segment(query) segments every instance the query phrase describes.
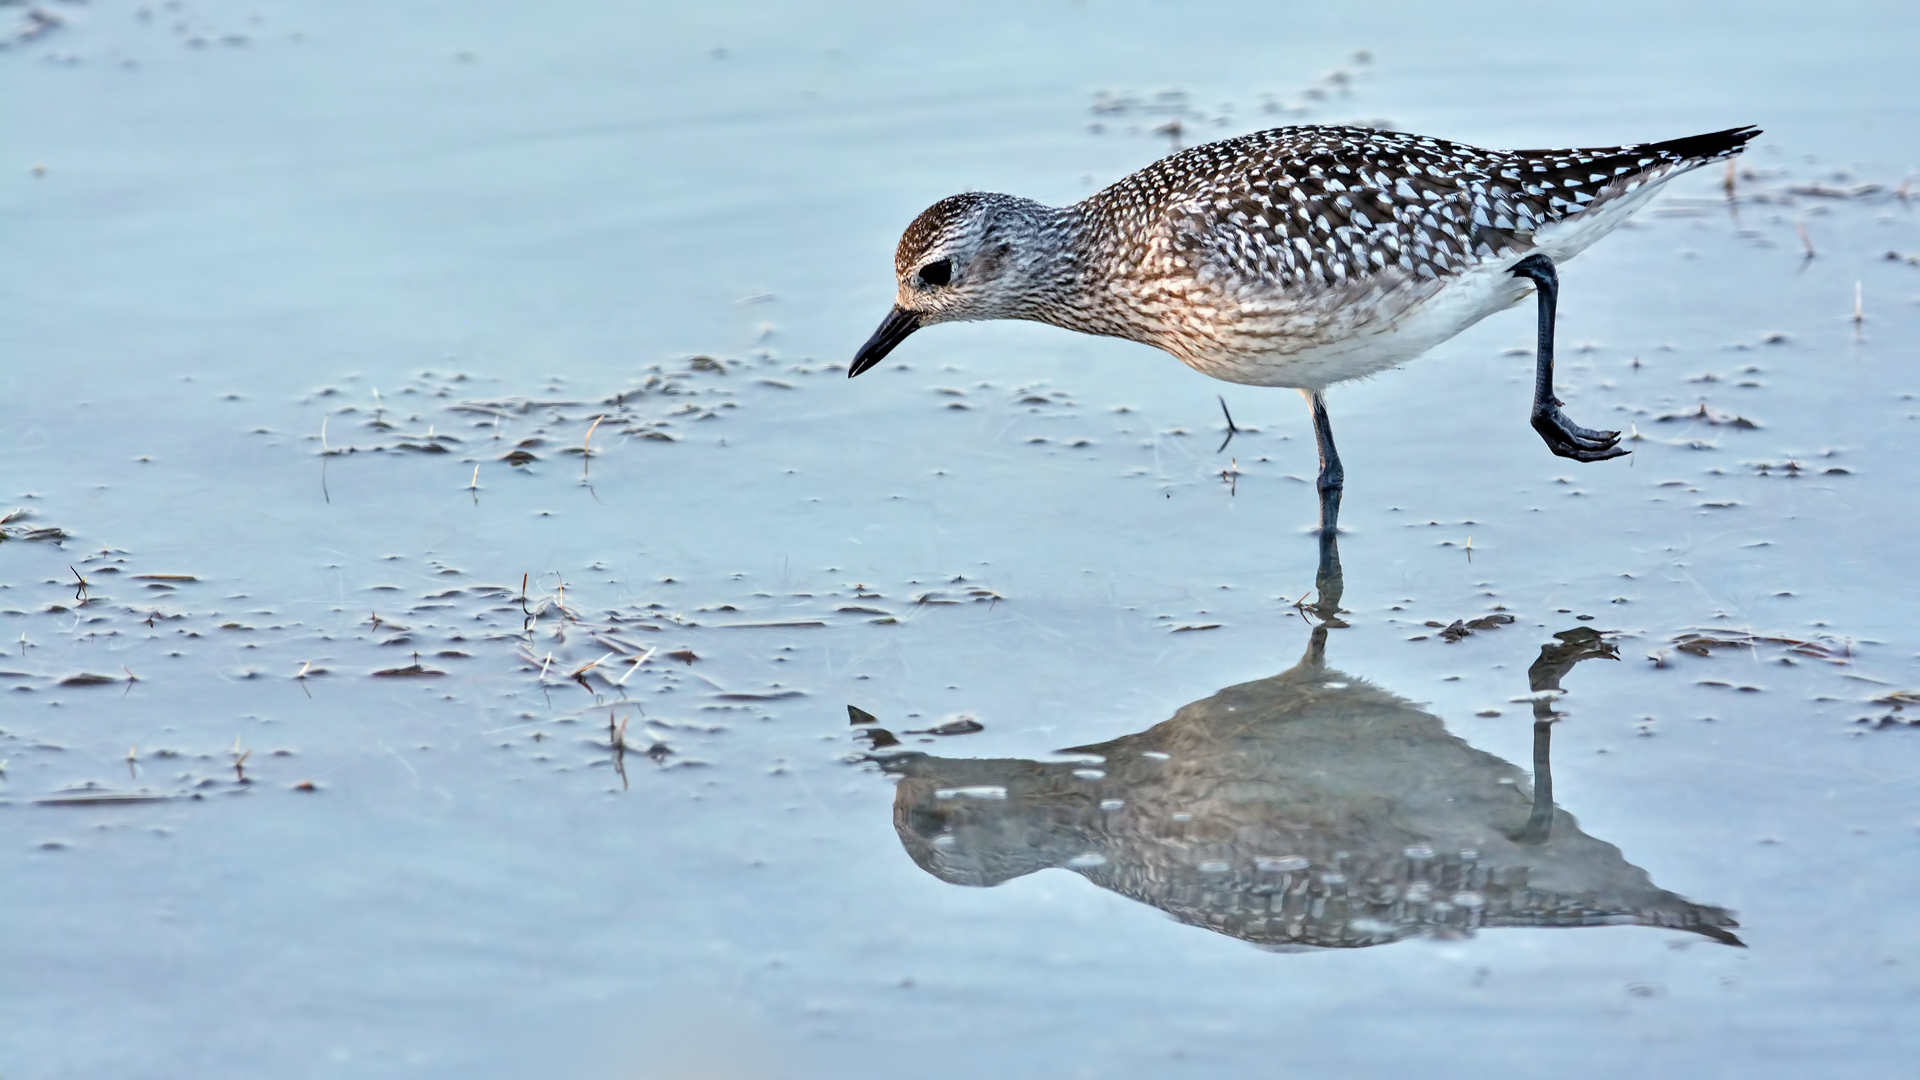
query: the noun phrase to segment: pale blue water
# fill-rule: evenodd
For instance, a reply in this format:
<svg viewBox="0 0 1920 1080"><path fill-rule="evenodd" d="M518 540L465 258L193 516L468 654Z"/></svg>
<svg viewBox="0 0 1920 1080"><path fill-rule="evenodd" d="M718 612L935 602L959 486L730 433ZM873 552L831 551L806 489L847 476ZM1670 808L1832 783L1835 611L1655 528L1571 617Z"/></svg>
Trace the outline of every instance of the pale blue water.
<svg viewBox="0 0 1920 1080"><path fill-rule="evenodd" d="M1920 742L1887 695L1920 688L1912 551L1920 228L1899 187L1920 165L1912 15L1899 6L1577 11L1154 7L1096 2L997 8L542 7L51 4L65 26L0 53L0 508L70 540L0 540L1 1077L1171 1075L1901 1075L1912 1059ZM1330 396L1347 472L1345 626L1328 634L1327 664L1414 704L1407 762L1356 737L1318 811L1293 809L1313 785L1188 758L1196 789L1114 774L1098 797L1170 802L1143 834L1087 823L1027 844L1026 802L955 794L1049 866L992 888L959 887L921 870L894 825L895 787L850 732L850 703L923 754L1064 766L1050 751L1140 734L1191 704L1293 667L1310 637L1292 603L1314 586L1310 428L1297 397L1215 384L1144 348L1025 325L940 327L853 383L839 369L885 311L897 231L934 198L976 186L1067 202L1156 158L1176 114L1187 141L1282 123L1369 120L1491 146L1603 144L1760 123L1732 215L1716 169L1693 176L1563 271L1561 392L1577 421L1639 431L1632 458L1589 467L1549 457L1525 423L1532 311L1501 314L1405 369ZM1264 858L1360 856L1469 842L1536 875L1605 873L1737 918L1740 949L1682 929L1499 927L1316 952L1269 952L1095 884L1135 864L1174 879L1162 906L1219 910L1204 883ZM1535 759L1527 670L1560 630L1603 629L1621 654L1572 669L1551 744L1557 818L1597 845L1571 862L1514 846ZM1447 644L1432 627L1499 607L1517 621ZM1675 640L1698 631L1783 639L1690 655ZM947 738L904 734L965 716L985 730ZM1220 454L1219 392L1245 430ZM1700 405L1758 428L1677 418ZM607 721L627 723L621 783ZM1192 855L1179 874L1147 842ZM1105 864L1057 862L1102 843Z"/></svg>

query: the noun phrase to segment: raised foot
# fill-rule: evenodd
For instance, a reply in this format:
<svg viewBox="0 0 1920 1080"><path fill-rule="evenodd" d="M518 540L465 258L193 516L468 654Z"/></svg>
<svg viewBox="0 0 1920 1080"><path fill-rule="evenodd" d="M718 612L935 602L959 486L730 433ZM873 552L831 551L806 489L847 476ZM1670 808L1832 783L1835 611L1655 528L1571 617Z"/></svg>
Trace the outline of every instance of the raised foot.
<svg viewBox="0 0 1920 1080"><path fill-rule="evenodd" d="M1618 446L1619 432L1594 430L1579 426L1566 417L1556 404L1543 409L1536 409L1531 420L1532 425L1555 455L1576 460L1590 462L1610 459L1629 454L1629 450Z"/></svg>

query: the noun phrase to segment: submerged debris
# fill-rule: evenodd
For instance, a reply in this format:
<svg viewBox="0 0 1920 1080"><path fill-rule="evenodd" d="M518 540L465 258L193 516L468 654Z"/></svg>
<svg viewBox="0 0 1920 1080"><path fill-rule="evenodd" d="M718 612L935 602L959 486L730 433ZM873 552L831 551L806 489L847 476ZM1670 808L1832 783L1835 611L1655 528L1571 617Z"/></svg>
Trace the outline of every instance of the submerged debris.
<svg viewBox="0 0 1920 1080"><path fill-rule="evenodd" d="M1836 665L1852 664L1852 650L1849 642L1828 638L1810 640L1787 636L1758 634L1746 631L1717 629L1685 631L1672 638L1672 650L1707 659L1716 651L1731 649L1756 650L1762 646L1781 648L1785 654L1778 658L1777 663L1790 665L1799 662L1796 658L1823 660ZM1646 655L1656 668L1667 668L1673 657L1663 648ZM1732 686L1723 682L1704 682L1710 686ZM1742 686L1741 690L1755 690L1759 688Z"/></svg>
<svg viewBox="0 0 1920 1080"><path fill-rule="evenodd" d="M1427 621L1425 626L1440 630L1437 636L1446 643L1455 643L1478 631L1490 630L1515 622L1515 617L1500 612L1468 620L1456 619L1450 624L1443 624L1437 621ZM1414 640L1425 640L1424 635Z"/></svg>
<svg viewBox="0 0 1920 1080"><path fill-rule="evenodd" d="M724 692L713 695L717 700L728 701L771 701L806 696L804 691L788 688L778 688L777 683L775 688L758 692Z"/></svg>
<svg viewBox="0 0 1920 1080"><path fill-rule="evenodd" d="M1762 644L1785 646L1790 653L1840 663L1846 663L1851 655L1850 650L1840 645L1780 636L1761 635L1742 631L1684 632L1673 639L1675 650L1706 658L1716 649L1743 648L1750 649Z"/></svg>
<svg viewBox="0 0 1920 1080"><path fill-rule="evenodd" d="M380 678L437 677L444 676L447 672L424 667L416 661L414 664L404 667L379 670L372 673L373 677Z"/></svg>
<svg viewBox="0 0 1920 1080"><path fill-rule="evenodd" d="M145 791L123 792L101 789L61 793L33 800L34 805L56 807L71 807L113 805L125 805L169 801L185 796Z"/></svg>
<svg viewBox="0 0 1920 1080"><path fill-rule="evenodd" d="M0 30L0 49L31 43L65 25L65 21L58 14L37 6L30 6L10 25ZM36 175L45 170L41 167L36 167Z"/></svg>
<svg viewBox="0 0 1920 1080"><path fill-rule="evenodd" d="M14 509L0 516L0 541L13 540L60 543L70 538L70 534L58 527L34 527L23 524L32 514L27 509Z"/></svg>
<svg viewBox="0 0 1920 1080"><path fill-rule="evenodd" d="M1711 409L1703 400L1695 410L1665 414L1655 417L1655 422L1694 421L1702 422L1715 426L1726 426L1741 430L1758 430L1761 425L1750 419L1733 414Z"/></svg>
<svg viewBox="0 0 1920 1080"><path fill-rule="evenodd" d="M1784 476L1790 478L1799 478L1817 471L1813 466L1803 464L1793 459L1789 458L1778 462L1762 461L1744 462L1760 476ZM1817 470L1821 475L1851 475L1851 470L1843 467L1832 466Z"/></svg>
<svg viewBox="0 0 1920 1080"><path fill-rule="evenodd" d="M928 729L903 731L902 734L912 735L952 736L970 734L985 730L984 725L972 718L963 716L954 720L937 725Z"/></svg>
<svg viewBox="0 0 1920 1080"><path fill-rule="evenodd" d="M1902 714L1907 705L1920 705L1920 692L1903 690L1893 692L1871 700L1871 704L1887 707L1889 711L1878 717L1869 716L1857 718L1855 723L1878 729L1893 727L1920 727L1920 715L1908 716Z"/></svg>

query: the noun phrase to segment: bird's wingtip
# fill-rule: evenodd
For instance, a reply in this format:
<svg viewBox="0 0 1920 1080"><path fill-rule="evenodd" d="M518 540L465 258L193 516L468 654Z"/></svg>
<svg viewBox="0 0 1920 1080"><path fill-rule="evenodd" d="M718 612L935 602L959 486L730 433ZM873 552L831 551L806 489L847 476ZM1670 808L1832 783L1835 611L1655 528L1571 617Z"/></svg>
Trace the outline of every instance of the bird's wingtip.
<svg viewBox="0 0 1920 1080"><path fill-rule="evenodd" d="M1649 149L1659 149L1684 158L1711 160L1730 156L1742 152L1748 142L1764 132L1762 128L1749 124L1713 132L1656 143Z"/></svg>

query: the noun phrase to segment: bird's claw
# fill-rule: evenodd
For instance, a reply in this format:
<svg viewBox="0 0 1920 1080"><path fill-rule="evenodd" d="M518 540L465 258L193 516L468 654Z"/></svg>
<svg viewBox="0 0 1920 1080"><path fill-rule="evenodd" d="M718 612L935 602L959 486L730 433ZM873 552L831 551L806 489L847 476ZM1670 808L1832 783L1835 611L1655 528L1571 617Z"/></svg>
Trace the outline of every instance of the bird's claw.
<svg viewBox="0 0 1920 1080"><path fill-rule="evenodd" d="M1617 445L1620 435L1618 431L1604 431L1585 428L1573 423L1556 405L1534 411L1532 425L1555 455L1585 462L1599 461L1624 456L1631 452Z"/></svg>

